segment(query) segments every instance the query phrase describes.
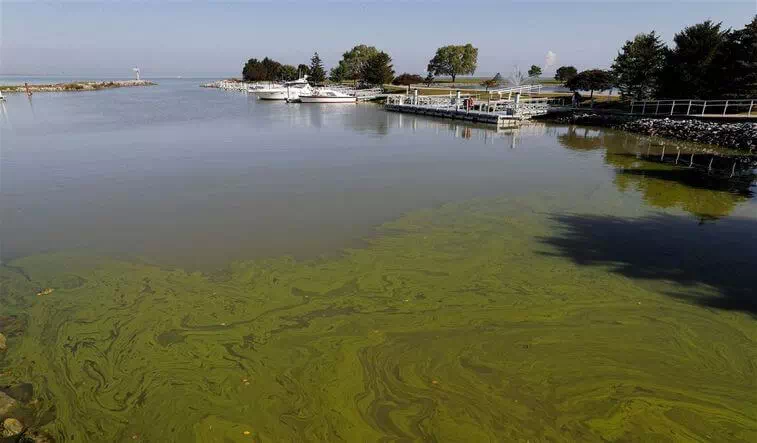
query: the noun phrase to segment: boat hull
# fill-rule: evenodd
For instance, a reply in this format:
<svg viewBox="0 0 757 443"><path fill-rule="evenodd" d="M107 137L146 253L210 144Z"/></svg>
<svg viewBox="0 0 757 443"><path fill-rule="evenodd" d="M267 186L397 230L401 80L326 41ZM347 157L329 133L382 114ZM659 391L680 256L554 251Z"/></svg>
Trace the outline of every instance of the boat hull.
<svg viewBox="0 0 757 443"><path fill-rule="evenodd" d="M286 91L258 91L255 93L259 99L264 100L288 100L288 95Z"/></svg>
<svg viewBox="0 0 757 443"><path fill-rule="evenodd" d="M354 97L334 97L312 96L300 96L299 99L302 103L356 103L357 99Z"/></svg>

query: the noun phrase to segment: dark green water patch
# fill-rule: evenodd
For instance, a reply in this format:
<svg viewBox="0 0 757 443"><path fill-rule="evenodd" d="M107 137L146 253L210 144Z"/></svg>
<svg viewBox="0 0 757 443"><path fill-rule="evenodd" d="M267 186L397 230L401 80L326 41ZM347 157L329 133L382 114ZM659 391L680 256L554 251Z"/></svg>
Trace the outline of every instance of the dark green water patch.
<svg viewBox="0 0 757 443"><path fill-rule="evenodd" d="M37 423L62 441L624 441L756 441L757 435L757 324L745 289L747 264L755 263L750 242L736 242L754 231L750 221L701 225L694 218L677 216L625 219L590 214L554 216L521 200L491 199L414 212L389 224L365 248L350 250L336 258L300 262L287 258L232 263L220 274L205 274L99 257L59 254L29 256L0 269L4 281L2 297L16 302L0 307L0 318L27 318L23 333L9 336L0 387L29 383L39 411L54 411L54 421ZM72 274L80 284L54 286L51 295L36 296L36 288L69 281ZM722 240L720 253L711 251ZM721 266L729 272L711 272Z"/></svg>

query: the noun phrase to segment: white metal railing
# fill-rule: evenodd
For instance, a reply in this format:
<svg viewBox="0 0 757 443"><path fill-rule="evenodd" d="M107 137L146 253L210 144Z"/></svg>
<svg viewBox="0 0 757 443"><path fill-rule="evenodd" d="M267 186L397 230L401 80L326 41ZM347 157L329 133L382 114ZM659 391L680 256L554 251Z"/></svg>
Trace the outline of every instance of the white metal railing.
<svg viewBox="0 0 757 443"><path fill-rule="evenodd" d="M476 96L452 95L432 95L428 96L401 94L392 94L387 96L386 103L390 105L401 105L420 106L430 108L463 110L469 112L495 113L508 115L529 116L546 114L550 107L559 105L553 98L524 99L517 99L484 100L478 101ZM472 102L465 102L471 98Z"/></svg>
<svg viewBox="0 0 757 443"><path fill-rule="evenodd" d="M634 114L649 115L676 115L697 116L714 115L725 116L730 115L737 116L744 115L748 117L757 116L757 99L715 100L683 100L650 100L632 101L630 107L630 113Z"/></svg>
<svg viewBox="0 0 757 443"><path fill-rule="evenodd" d="M542 84L526 84L528 85L523 85L505 88L489 90L489 95L496 94L501 98L504 95L508 95L508 98L511 98L512 94L520 93L521 94L536 94L541 93L542 88Z"/></svg>
<svg viewBox="0 0 757 443"><path fill-rule="evenodd" d="M391 94L387 96L387 104L400 105L412 105L443 108L453 108L463 105L462 101L466 99L475 96L470 95L460 94L459 99L457 95L424 95L402 94Z"/></svg>

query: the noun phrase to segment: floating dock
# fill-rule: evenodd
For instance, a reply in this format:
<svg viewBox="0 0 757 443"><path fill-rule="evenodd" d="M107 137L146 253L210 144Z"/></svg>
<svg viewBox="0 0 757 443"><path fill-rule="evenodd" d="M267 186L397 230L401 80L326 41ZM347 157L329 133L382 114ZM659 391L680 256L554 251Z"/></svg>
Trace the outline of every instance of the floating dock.
<svg viewBox="0 0 757 443"><path fill-rule="evenodd" d="M384 108L390 111L410 113L446 118L449 118L487 124L494 124L499 128L518 127L524 118L512 115L506 115L501 113L485 112L473 110L458 109L406 104L393 104L387 103Z"/></svg>
<svg viewBox="0 0 757 443"><path fill-rule="evenodd" d="M499 128L512 128L519 127L522 121L530 119L532 116L546 114L550 106L550 99L520 99L520 93L516 92L514 98L491 100L478 100L478 97L471 95L463 95L458 91L456 95L419 96L416 89L412 94L393 94L386 97L385 109L389 111L409 113L461 120L495 125Z"/></svg>

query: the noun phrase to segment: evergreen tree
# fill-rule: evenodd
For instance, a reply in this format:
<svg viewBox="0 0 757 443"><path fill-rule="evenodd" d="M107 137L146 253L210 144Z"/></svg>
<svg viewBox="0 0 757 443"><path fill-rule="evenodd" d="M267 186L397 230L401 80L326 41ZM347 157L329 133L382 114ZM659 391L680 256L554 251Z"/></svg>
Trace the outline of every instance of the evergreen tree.
<svg viewBox="0 0 757 443"><path fill-rule="evenodd" d="M311 83L319 84L324 82L326 78L326 74L321 60L317 52L315 52L311 60L309 79Z"/></svg>
<svg viewBox="0 0 757 443"><path fill-rule="evenodd" d="M432 72L428 72L427 76L424 79L424 83L428 86L430 87L433 83L435 80L435 78Z"/></svg>
<svg viewBox="0 0 757 443"><path fill-rule="evenodd" d="M716 23L709 20L686 28L674 36L675 47L667 53L664 71L662 71L657 93L657 97L672 98L696 98L701 99L714 98L721 95L723 86L727 79L723 78L722 65L728 62L723 56L727 49L727 41L731 32L721 30L721 23Z"/></svg>
<svg viewBox="0 0 757 443"><path fill-rule="evenodd" d="M394 71L391 62L391 57L386 53L382 51L370 58L368 60L363 66L361 71L360 78L365 82L372 85L381 85L391 83L394 77Z"/></svg>
<svg viewBox="0 0 757 443"><path fill-rule="evenodd" d="M618 54L612 66L613 71L617 80L617 85L624 97L630 97L637 100L649 98L657 89L660 74L663 69L666 58L666 48L654 31L647 34L638 34L633 41L627 41Z"/></svg>
<svg viewBox="0 0 757 443"><path fill-rule="evenodd" d="M742 29L731 32L728 36L715 62L717 72L718 84L722 86L719 96L740 98L757 96L757 15L753 20Z"/></svg>
<svg viewBox="0 0 757 443"><path fill-rule="evenodd" d="M330 70L329 79L332 82L337 83L341 82L345 80L345 74L343 66L342 67L341 63L336 66Z"/></svg>

